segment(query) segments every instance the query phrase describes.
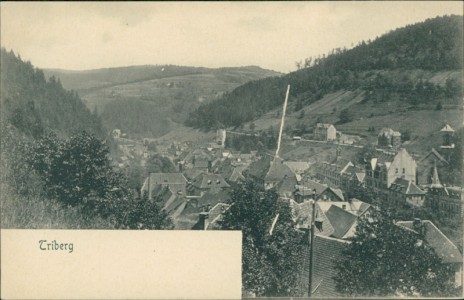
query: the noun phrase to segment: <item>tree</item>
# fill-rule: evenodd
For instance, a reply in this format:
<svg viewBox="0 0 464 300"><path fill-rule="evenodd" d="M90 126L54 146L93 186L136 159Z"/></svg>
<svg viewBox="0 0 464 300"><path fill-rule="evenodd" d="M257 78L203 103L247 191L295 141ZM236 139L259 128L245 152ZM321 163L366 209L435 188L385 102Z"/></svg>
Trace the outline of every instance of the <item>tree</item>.
<svg viewBox="0 0 464 300"><path fill-rule="evenodd" d="M156 199L154 201L150 201L146 193L132 201L125 202L124 209L120 211L120 216L118 219L118 227L133 229L149 229L153 230L168 229L173 229L173 224L167 213L160 205Z"/></svg>
<svg viewBox="0 0 464 300"><path fill-rule="evenodd" d="M421 229L417 229L417 232L403 228L394 224L389 211L385 210L374 210L369 218L361 218L356 229L356 233L351 242L343 252L341 259L336 264L337 274L335 278L337 290L345 295L371 297L414 296L431 297L455 295L456 290L451 279L454 272L449 267L441 263L441 260L435 252L426 242Z"/></svg>
<svg viewBox="0 0 464 300"><path fill-rule="evenodd" d="M243 287L248 291L254 292L258 296L296 296L301 295L298 285L298 271L300 266L298 257L302 254L304 245L303 234L295 229L291 216L291 210L288 202L278 199L277 193L273 190L266 190L254 181L248 180L236 186L231 193L230 201L231 207L225 214L221 223L222 229L231 230L241 230L243 235L243 247L242 274ZM272 236L268 233L277 214L279 215Z"/></svg>
<svg viewBox="0 0 464 300"><path fill-rule="evenodd" d="M346 108L341 111L340 110L339 119L339 123L341 124L351 122L353 118L351 112Z"/></svg>
<svg viewBox="0 0 464 300"><path fill-rule="evenodd" d="M254 130L256 127L255 123L253 121L252 123L250 123L249 128L251 131L255 131Z"/></svg>
<svg viewBox="0 0 464 300"><path fill-rule="evenodd" d="M94 210L106 215L108 211L113 209L114 203L107 202L108 198L119 199L128 193L124 177L120 173L113 171L108 158L109 151L104 142L87 132L83 132L73 135L67 140L60 139L55 134L50 132L45 135L32 146L29 156L28 162L43 181L45 189L49 197L54 198L67 205L75 206L84 205L90 210Z"/></svg>
<svg viewBox="0 0 464 300"><path fill-rule="evenodd" d="M435 110L437 110L438 111L443 109L442 102L438 102L435 108Z"/></svg>

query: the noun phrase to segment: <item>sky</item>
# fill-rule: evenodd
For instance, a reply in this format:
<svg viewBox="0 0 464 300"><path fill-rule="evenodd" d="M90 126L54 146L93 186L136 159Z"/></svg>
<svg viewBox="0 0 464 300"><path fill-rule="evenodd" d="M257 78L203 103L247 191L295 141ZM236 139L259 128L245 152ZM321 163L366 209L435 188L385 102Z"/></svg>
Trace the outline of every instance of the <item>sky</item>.
<svg viewBox="0 0 464 300"><path fill-rule="evenodd" d="M164 64L211 67L225 67L254 65L282 72L289 72L296 69L295 62L311 56L327 53L333 48L352 47L362 40L373 39L396 28L438 16L453 14L463 15L463 4L459 1L405 1L383 2L370 1L366 2L163 2L121 2L117 3L89 2L44 2L4 2L0 3L1 15L1 46L20 54L23 60L28 60L37 67L82 70L133 65Z"/></svg>

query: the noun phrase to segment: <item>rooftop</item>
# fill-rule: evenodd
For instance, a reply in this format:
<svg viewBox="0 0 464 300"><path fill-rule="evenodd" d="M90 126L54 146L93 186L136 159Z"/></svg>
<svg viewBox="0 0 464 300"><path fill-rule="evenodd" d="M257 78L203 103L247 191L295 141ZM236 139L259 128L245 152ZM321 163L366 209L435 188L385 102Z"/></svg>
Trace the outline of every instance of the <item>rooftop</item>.
<svg viewBox="0 0 464 300"><path fill-rule="evenodd" d="M424 220L420 222L422 222L425 226L425 239L428 244L432 247L444 263L462 263L463 259L462 254L457 247L453 244L449 238L444 235L430 220ZM403 227L414 230L413 221L400 221L395 224Z"/></svg>

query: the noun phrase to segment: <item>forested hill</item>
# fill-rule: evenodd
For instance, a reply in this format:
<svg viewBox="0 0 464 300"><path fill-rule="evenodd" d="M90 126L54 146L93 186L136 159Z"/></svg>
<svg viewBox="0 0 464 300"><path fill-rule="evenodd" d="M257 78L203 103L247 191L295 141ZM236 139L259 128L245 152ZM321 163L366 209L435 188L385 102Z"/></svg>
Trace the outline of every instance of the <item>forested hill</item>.
<svg viewBox="0 0 464 300"><path fill-rule="evenodd" d="M332 50L330 54L315 58L308 58L299 70L278 78L268 78L249 82L224 95L218 100L201 106L189 116L186 125L197 128L210 129L221 127L239 126L253 120L282 105L287 84L291 84L289 107L292 111L298 111L324 97L325 95L339 91L359 91L361 102L366 103L384 103L390 101L397 101L413 106L425 104L455 104L461 100L462 87L461 76L453 76L462 71L463 63L463 16L445 16L432 19L392 31L372 41L362 41L355 48L348 50L339 48ZM435 74L451 71L455 73L442 80L436 80Z"/></svg>
<svg viewBox="0 0 464 300"><path fill-rule="evenodd" d="M1 90L0 95L1 101L2 125L11 124L23 133L36 137L42 134L46 129L50 129L63 136L68 136L74 132L85 130L102 137L104 133L99 117L91 113L75 92L65 90L62 86L60 81L53 77L47 80L42 70L33 67L32 63L23 61L11 51L1 48Z"/></svg>
<svg viewBox="0 0 464 300"><path fill-rule="evenodd" d="M232 77L239 74L243 76L246 75L248 80L279 75L279 73L253 66L211 69L211 68L168 65L143 65L139 66L132 66L109 68L91 70L75 71L56 69L45 69L44 72L49 77L53 76L59 77L64 87L74 90L84 92L102 88L153 80L158 80L166 78L172 78L193 75L212 74ZM236 79L240 82L240 78Z"/></svg>
<svg viewBox="0 0 464 300"><path fill-rule="evenodd" d="M246 82L272 76L279 76L283 74L270 70L266 70L256 66L251 66L228 68L209 68L168 65L146 65L82 71L44 70L46 76L55 76L60 79L65 88L76 90L88 108L92 111L98 112L107 131L117 128L133 137L159 137L177 128L184 123L189 113L194 110L203 103L208 103L217 99L225 92L230 91Z"/></svg>

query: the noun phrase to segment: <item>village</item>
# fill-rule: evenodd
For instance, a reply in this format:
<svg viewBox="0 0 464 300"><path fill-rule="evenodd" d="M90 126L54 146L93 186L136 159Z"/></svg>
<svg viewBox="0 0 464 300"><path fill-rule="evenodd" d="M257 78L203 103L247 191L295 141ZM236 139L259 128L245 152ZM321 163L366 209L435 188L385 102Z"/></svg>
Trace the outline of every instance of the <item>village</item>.
<svg viewBox="0 0 464 300"><path fill-rule="evenodd" d="M282 131L285 119L283 114L276 153L254 150L244 153L228 147L227 139L239 135L254 135L222 129L218 129L214 138L208 142L131 140L118 129L113 131L113 137L118 143L122 155L114 164L122 170L134 162L146 167L151 156L160 156L168 159L175 168L175 172L147 173L140 188L140 193L158 201L173 221L175 230L211 230L220 229L220 220L230 206L227 200L233 186L247 179L256 181L267 190L275 189L281 199L288 201L292 209L292 215L297 227L303 230L315 225L314 249L314 270L311 281L314 296L325 297L338 297L333 279L335 274L334 259L342 255L342 249L355 234L357 223L363 218L369 218L369 214L380 205L394 208L408 220L397 220L396 225L411 231L426 227L425 238L441 258L444 264L449 264L455 271L455 287L462 287L462 254L458 249L462 248L462 238L459 232L454 232L448 227L459 223L463 216L463 189L448 173L450 158L456 150L453 141L455 130L447 123L435 130L441 139L439 148L424 149L419 153L409 153L400 132L389 128L380 128L374 132L376 138L373 143L358 136L345 135L337 130L334 124L317 123L312 133L303 137L287 135ZM304 145L312 147L304 159L294 160L285 158L284 150ZM446 233L430 220L418 218L429 211L439 218ZM309 270L307 257L301 257L301 263ZM303 271L302 282L308 282L308 273ZM319 152L331 153L322 161ZM362 161L353 158L364 154Z"/></svg>

